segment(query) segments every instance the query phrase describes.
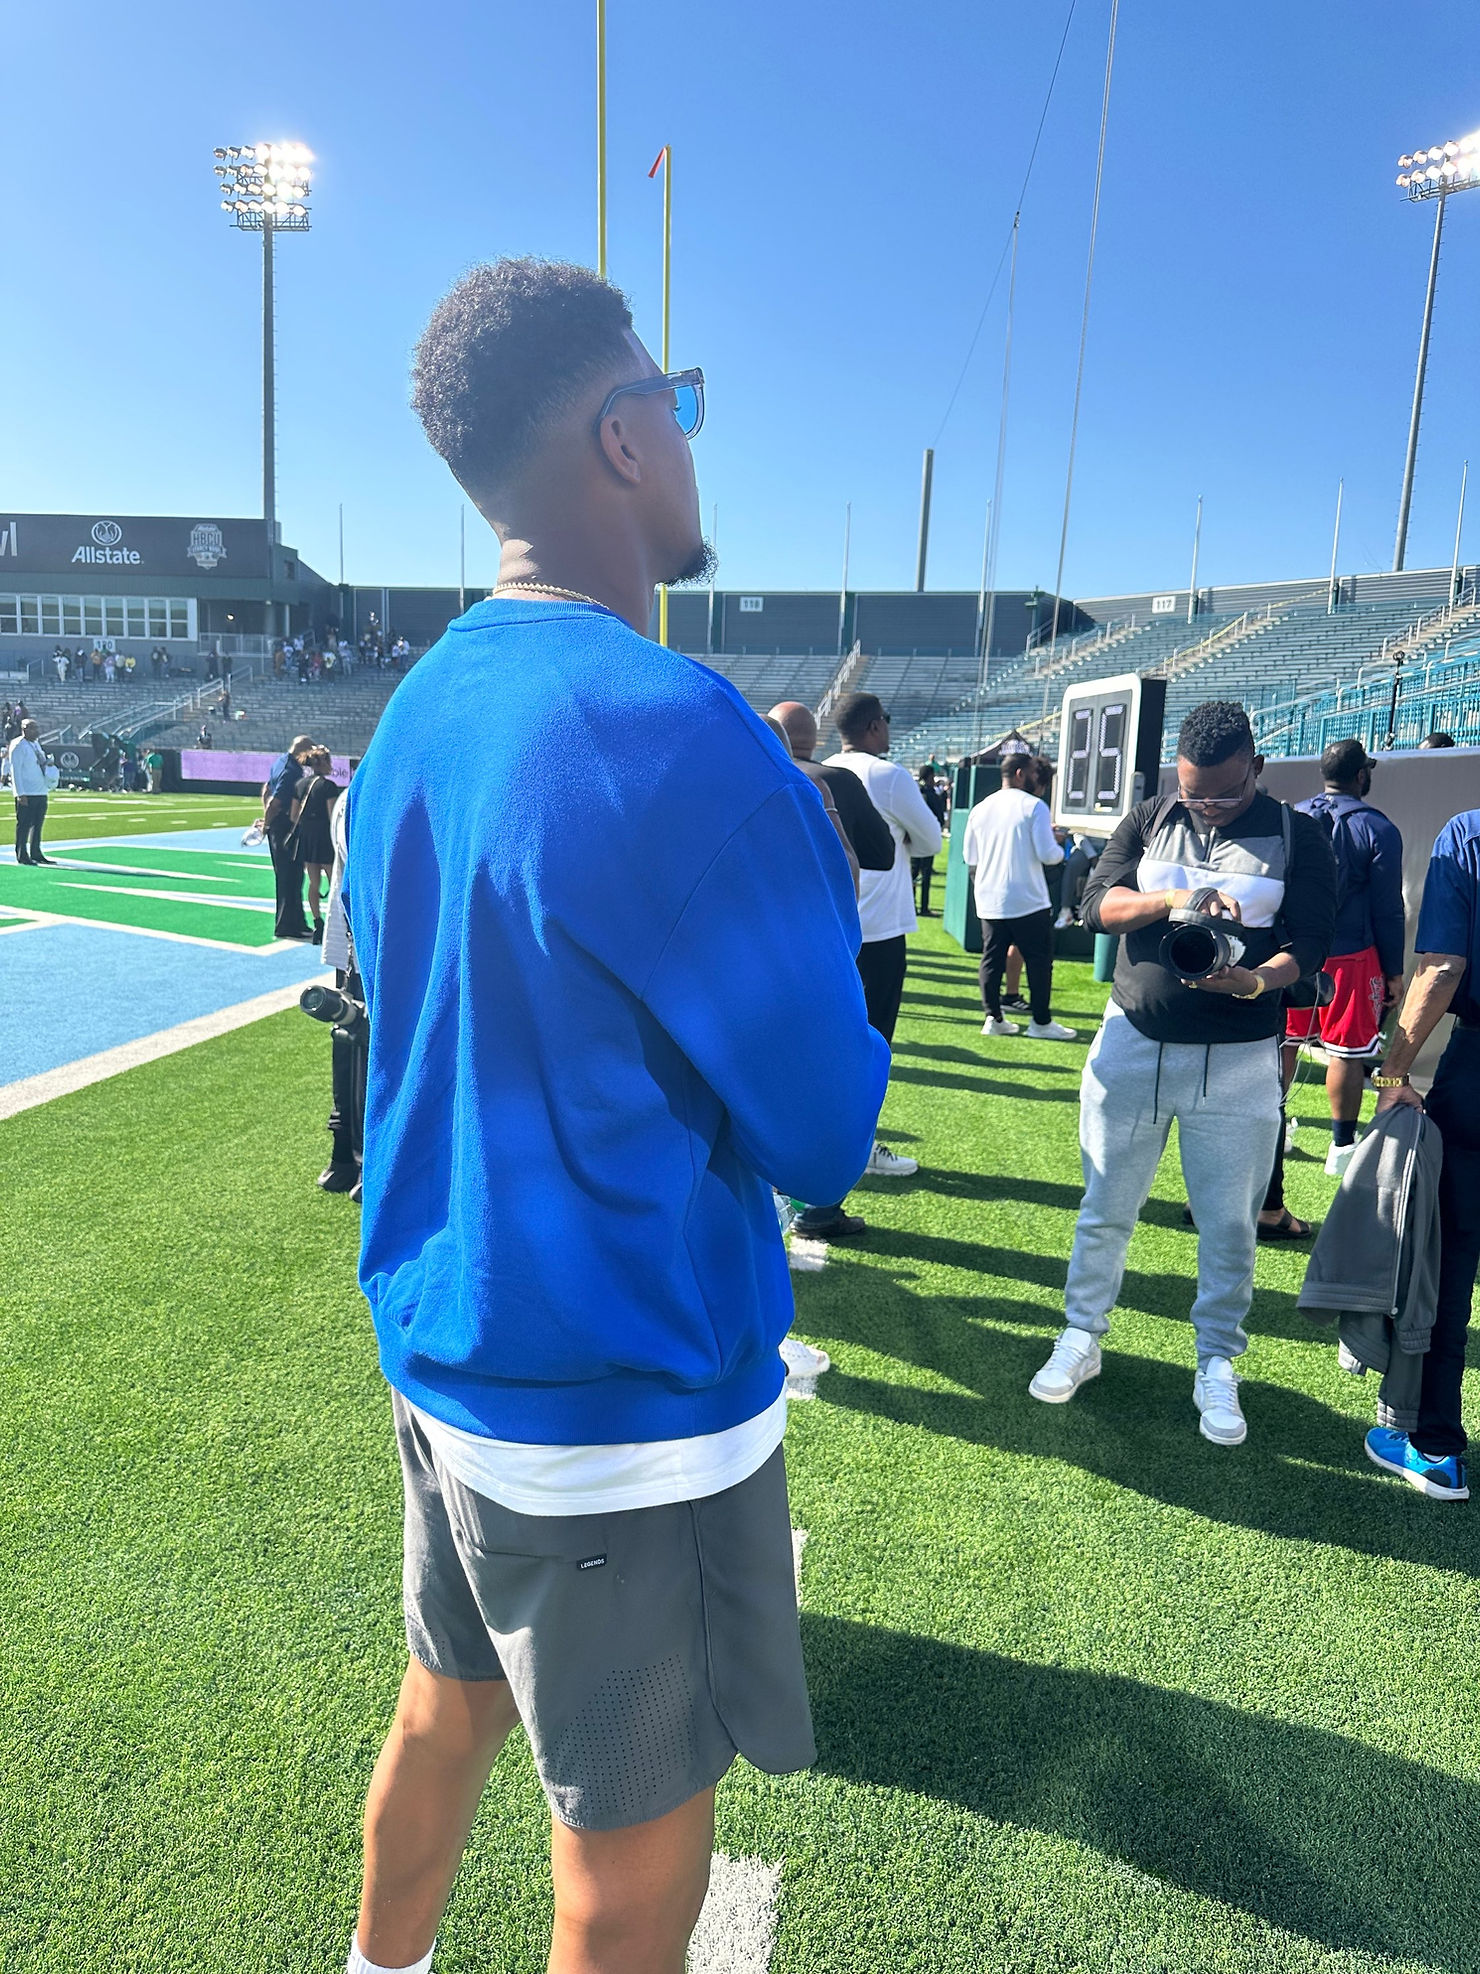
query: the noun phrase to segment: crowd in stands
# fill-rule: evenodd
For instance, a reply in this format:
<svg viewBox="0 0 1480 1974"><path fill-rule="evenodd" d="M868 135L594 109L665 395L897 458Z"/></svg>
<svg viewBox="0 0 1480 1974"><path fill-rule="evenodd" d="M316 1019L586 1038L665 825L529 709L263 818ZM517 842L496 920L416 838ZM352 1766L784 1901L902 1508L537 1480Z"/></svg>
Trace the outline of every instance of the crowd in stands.
<svg viewBox="0 0 1480 1974"><path fill-rule="evenodd" d="M406 636L385 637L372 617L371 626L357 639L341 635L333 625L321 633L299 633L289 638L274 640L270 656L271 675L277 681L295 677L299 684L307 685L347 678L358 670L404 672L413 660L414 651Z"/></svg>
<svg viewBox="0 0 1480 1974"><path fill-rule="evenodd" d="M143 679L145 662L152 678L158 681L172 676L171 659L167 646L156 644L144 662L131 653L118 651L114 639L96 640L90 647L73 648L59 644L55 648L51 661L58 684L129 684Z"/></svg>

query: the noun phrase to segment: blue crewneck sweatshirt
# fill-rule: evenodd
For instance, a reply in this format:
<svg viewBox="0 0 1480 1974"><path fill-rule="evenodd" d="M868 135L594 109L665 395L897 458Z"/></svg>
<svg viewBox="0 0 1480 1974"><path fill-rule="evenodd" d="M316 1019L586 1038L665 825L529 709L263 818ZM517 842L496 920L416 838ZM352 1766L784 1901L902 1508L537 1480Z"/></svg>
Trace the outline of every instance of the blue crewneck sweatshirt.
<svg viewBox="0 0 1480 1974"><path fill-rule="evenodd" d="M481 602L455 623L396 690L350 789L345 897L370 1014L361 1275L388 1381L431 1415L469 1431L530 1444L603 1444L689 1437L739 1425L775 1401L785 1373L776 1349L794 1314L770 1186L812 1202L842 1198L866 1164L888 1071L888 1046L868 1027L855 959L860 933L849 870L818 793L730 684L694 661L649 642L601 607L500 599Z"/></svg>

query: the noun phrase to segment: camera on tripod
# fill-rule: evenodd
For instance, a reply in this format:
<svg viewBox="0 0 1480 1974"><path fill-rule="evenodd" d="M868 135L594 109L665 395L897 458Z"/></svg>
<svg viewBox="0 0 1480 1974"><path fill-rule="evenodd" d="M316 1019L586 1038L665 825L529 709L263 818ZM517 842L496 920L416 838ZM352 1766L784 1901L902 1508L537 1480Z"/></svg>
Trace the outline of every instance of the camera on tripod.
<svg viewBox="0 0 1480 1974"><path fill-rule="evenodd" d="M362 1004L336 989L321 985L310 985L300 996L299 1007L310 1017L331 1026L338 1037L349 1042L360 1042L367 1021L366 1010Z"/></svg>

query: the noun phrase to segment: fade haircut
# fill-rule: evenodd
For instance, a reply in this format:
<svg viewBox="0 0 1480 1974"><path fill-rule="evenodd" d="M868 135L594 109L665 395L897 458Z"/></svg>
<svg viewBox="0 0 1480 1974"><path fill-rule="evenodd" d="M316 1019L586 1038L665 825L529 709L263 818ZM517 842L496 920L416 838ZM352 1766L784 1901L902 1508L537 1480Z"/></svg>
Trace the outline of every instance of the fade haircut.
<svg viewBox="0 0 1480 1974"><path fill-rule="evenodd" d="M852 692L843 697L836 714L836 724L841 735L848 741L855 741L885 712L880 700L874 693Z"/></svg>
<svg viewBox="0 0 1480 1974"><path fill-rule="evenodd" d="M1253 755L1255 748L1250 722L1243 706L1237 702L1209 701L1194 708L1183 721L1179 732L1177 754L1193 766L1203 768L1217 766L1245 751Z"/></svg>
<svg viewBox="0 0 1480 1974"><path fill-rule="evenodd" d="M588 268L525 257L481 264L464 276L438 304L415 350L411 402L431 443L470 494L496 494L506 489L536 452L550 425L595 381L613 373L630 355L624 339L633 323L627 297Z"/></svg>
<svg viewBox="0 0 1480 1974"><path fill-rule="evenodd" d="M1344 785L1353 785L1371 762L1361 741L1354 737L1333 742L1324 749L1321 759L1321 771L1324 780Z"/></svg>

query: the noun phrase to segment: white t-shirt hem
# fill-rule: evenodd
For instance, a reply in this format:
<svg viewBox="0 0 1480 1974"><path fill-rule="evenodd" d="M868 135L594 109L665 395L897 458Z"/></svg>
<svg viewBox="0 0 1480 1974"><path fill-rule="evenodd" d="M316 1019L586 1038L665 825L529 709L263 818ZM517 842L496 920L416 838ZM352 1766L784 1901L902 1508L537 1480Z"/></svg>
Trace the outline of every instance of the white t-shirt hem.
<svg viewBox="0 0 1480 1974"><path fill-rule="evenodd" d="M467 1488L514 1512L532 1516L568 1516L620 1512L704 1498L739 1484L758 1470L782 1442L786 1427L787 1401L784 1387L770 1407L746 1422L717 1433L670 1441L590 1446L546 1446L496 1440L456 1428L407 1403L428 1438L435 1460Z"/></svg>

